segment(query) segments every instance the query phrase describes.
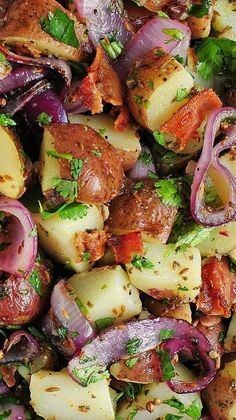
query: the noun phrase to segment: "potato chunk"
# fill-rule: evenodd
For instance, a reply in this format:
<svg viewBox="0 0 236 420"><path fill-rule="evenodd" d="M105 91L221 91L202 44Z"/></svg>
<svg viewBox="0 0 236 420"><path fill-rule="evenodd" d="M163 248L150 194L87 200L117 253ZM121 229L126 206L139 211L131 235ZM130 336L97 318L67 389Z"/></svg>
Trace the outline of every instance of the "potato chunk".
<svg viewBox="0 0 236 420"><path fill-rule="evenodd" d="M113 401L116 394L108 385L107 380L102 380L96 383L83 387L77 384L69 375L65 369L60 372L42 370L32 375L30 384L31 404L37 414L47 420L79 420L84 419L90 420L93 418L97 420L114 420L115 414L115 407Z"/></svg>
<svg viewBox="0 0 236 420"><path fill-rule="evenodd" d="M31 169L31 165L29 159L27 159L24 153L18 138L13 131L9 128L0 125L0 145L1 149L0 158L0 194L16 199L23 195L25 191L26 187L26 183L29 177Z"/></svg>
<svg viewBox="0 0 236 420"><path fill-rule="evenodd" d="M44 31L41 26L40 22L42 18L47 18L49 12L54 12L58 9L62 10L69 18L75 22L75 30L78 40L81 41L83 36L84 28L82 24L80 24L73 14L64 9L56 0L28 0L24 1L20 0L15 0L8 10L4 19L4 23L0 28L0 41L10 46L15 50L35 56L46 55L51 54L65 60L75 61L82 60L85 56L81 49L70 46L59 41Z"/></svg>
<svg viewBox="0 0 236 420"><path fill-rule="evenodd" d="M175 301L180 301L185 302L194 301L199 291L201 284L201 259L199 250L196 248L188 248L185 252L175 251L170 252L168 245L153 243L145 243L145 262L141 268L135 267L135 263L126 265L127 270L131 283L137 288L159 300L167 299Z"/></svg>
<svg viewBox="0 0 236 420"><path fill-rule="evenodd" d="M219 36L221 37L231 39L231 40L236 41L236 30L235 7L235 3L233 0L232 2L227 0L216 0L216 1L213 6L214 11L214 15L212 23L213 28L217 31L223 33Z"/></svg>
<svg viewBox="0 0 236 420"><path fill-rule="evenodd" d="M70 285L75 289L77 295L85 307L87 308L88 316L93 322L109 317L113 318L114 322L119 322L126 321L137 315L141 312L142 306L137 289L131 285L128 277L125 271L119 266L105 266L107 267L96 268L87 273L73 275L69 280Z"/></svg>
<svg viewBox="0 0 236 420"><path fill-rule="evenodd" d="M183 104L187 102L186 98L182 100L177 100L178 89L184 89L186 97L193 86L193 77L186 71L182 65L169 54L160 49L156 48L147 53L142 60L139 60L131 70L128 79L126 83L128 87L128 102L130 110L137 122L143 127L152 131L158 130Z"/></svg>
<svg viewBox="0 0 236 420"><path fill-rule="evenodd" d="M232 221L227 224L214 228L209 234L202 242L197 245L203 257L208 257L218 255L227 255L232 253L236 248L236 221Z"/></svg>

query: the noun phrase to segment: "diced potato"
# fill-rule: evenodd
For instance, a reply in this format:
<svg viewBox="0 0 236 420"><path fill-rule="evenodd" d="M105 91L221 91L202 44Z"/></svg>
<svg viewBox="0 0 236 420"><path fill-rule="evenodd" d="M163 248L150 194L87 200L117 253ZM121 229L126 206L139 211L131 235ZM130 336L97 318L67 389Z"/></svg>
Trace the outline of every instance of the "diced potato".
<svg viewBox="0 0 236 420"><path fill-rule="evenodd" d="M58 159L54 159L47 154L47 151L55 151L55 143L53 135L49 131L45 130L43 138L41 145L40 156L40 163L39 172L42 191L43 192L47 191L53 188L53 178L60 178L60 168ZM50 168L50 171L45 169Z"/></svg>
<svg viewBox="0 0 236 420"><path fill-rule="evenodd" d="M88 229L95 229L102 230L104 225L104 221L107 215L107 208L104 206L89 206L88 209L87 215L81 218L75 220L71 219L63 219L57 214L45 220L41 216L39 213L32 215L36 223L40 242L42 248L58 261L64 264L69 268L77 272L87 271L91 265L88 261L80 262L79 251L76 247L76 237L79 232L84 232Z"/></svg>
<svg viewBox="0 0 236 420"><path fill-rule="evenodd" d="M104 136L117 150L121 156L123 163L124 172L125 171L129 170L136 162L141 150L141 148L139 140L139 136L135 127L130 126L123 132L117 132L114 127L114 119L108 114L90 116L79 114L69 115L69 122L74 123L84 124L93 128Z"/></svg>
<svg viewBox="0 0 236 420"><path fill-rule="evenodd" d="M60 372L42 370L32 375L30 384L31 404L37 414L47 420L80 420L84 419L109 420L114 420L115 416L115 408L113 400L116 394L108 385L107 380L102 380L96 383L83 387L77 384L69 375L65 369Z"/></svg>
<svg viewBox="0 0 236 420"><path fill-rule="evenodd" d="M184 252L179 252L171 251L168 245L149 243L145 245L145 258L154 265L153 268L145 268L143 267L140 269L131 264L126 265L127 270L131 283L140 290L160 300L167 299L185 302L194 301L198 293L201 285L201 258L199 250L196 248L189 248Z"/></svg>
<svg viewBox="0 0 236 420"><path fill-rule="evenodd" d="M65 9L55 0L29 0L25 1L19 0L15 0L8 10L0 28L0 41L19 51L35 56L46 55L51 54L56 56L65 60L74 61L82 60L86 56L79 48L75 48L59 41L43 30L40 23L42 18L47 18L49 12L54 12L58 9L62 10L69 18L75 22L75 31L79 41L83 35L84 29L83 25L78 22L74 15Z"/></svg>
<svg viewBox="0 0 236 420"><path fill-rule="evenodd" d="M225 420L234 420L236 417L236 392L235 388L236 378L236 359L225 364L223 368L218 371L214 379L203 392L204 400L209 412L214 419Z"/></svg>
<svg viewBox="0 0 236 420"><path fill-rule="evenodd" d="M191 30L192 36L192 38L198 39L208 37L211 29L212 13L212 8L210 8L209 14L202 16L204 17L189 16L187 20L189 26Z"/></svg>
<svg viewBox="0 0 236 420"><path fill-rule="evenodd" d="M213 18L212 25L215 30L222 33L220 37L228 38L232 40L236 41L236 28L235 9L236 11L235 3L234 1L222 0L216 0L216 1L213 6L214 12L215 12Z"/></svg>
<svg viewBox="0 0 236 420"><path fill-rule="evenodd" d="M230 254L231 256L232 251L236 249L236 221L233 221L227 224L222 225L212 230L209 234L201 243L196 246L200 250L202 257L208 257L218 255L226 255Z"/></svg>
<svg viewBox="0 0 236 420"><path fill-rule="evenodd" d="M9 127L0 126L0 145L1 149L0 158L0 194L16 199L23 195L25 191L25 185L27 181L31 167L29 161L25 156L19 140L13 131Z"/></svg>
<svg viewBox="0 0 236 420"><path fill-rule="evenodd" d="M142 306L137 289L131 284L125 271L119 266L105 266L107 267L96 268L87 273L77 274L73 275L68 281L75 290L77 295L83 304L87 309L89 318L94 322L97 320L109 317L114 318L114 322L119 322L126 321L139 314L142 310Z"/></svg>
<svg viewBox="0 0 236 420"><path fill-rule="evenodd" d="M187 409L194 401L196 405L199 405L199 410L201 410L202 405L199 393L179 394L174 393L168 386L166 382L161 383L151 383L144 386L141 394L138 395L132 403L125 401L121 403L117 411L117 418L121 418L124 420L130 420L132 412L138 412L135 416L135 420L151 420L164 419L167 414L179 415L182 420L191 420L188 415L180 413L177 409L161 402L165 400L169 400L174 397L184 404ZM185 367L179 364L176 368L178 380L192 380L194 375Z"/></svg>
<svg viewBox="0 0 236 420"><path fill-rule="evenodd" d="M235 312L232 316L228 329L227 334L224 341L224 348L228 351L236 351L236 341L235 343L236 337L236 314Z"/></svg>
<svg viewBox="0 0 236 420"><path fill-rule="evenodd" d="M143 59L132 68L127 81L128 91L128 102L130 110L137 122L143 127L152 131L158 130L177 110L187 102L187 99L176 101L178 89L184 89L187 95L193 86L193 77L186 71L182 65L169 54L160 49L154 49L145 55Z"/></svg>

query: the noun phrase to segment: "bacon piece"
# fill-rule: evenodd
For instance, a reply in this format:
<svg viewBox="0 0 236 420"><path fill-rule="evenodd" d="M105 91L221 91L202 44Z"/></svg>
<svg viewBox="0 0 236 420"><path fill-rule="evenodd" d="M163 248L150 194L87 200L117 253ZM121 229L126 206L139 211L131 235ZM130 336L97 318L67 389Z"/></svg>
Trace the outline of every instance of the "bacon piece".
<svg viewBox="0 0 236 420"><path fill-rule="evenodd" d="M125 264L130 263L132 259L134 254L139 254L143 255L144 252L143 243L140 232L130 232L128 233L123 235L115 236L109 239L108 243L112 248L114 252L116 260L116 263L121 263Z"/></svg>
<svg viewBox="0 0 236 420"><path fill-rule="evenodd" d="M76 238L75 245L78 252L78 262L83 261L87 261L94 262L100 259L104 255L106 242L107 242L107 236L104 230L99 230L95 229L88 232L81 232L77 233Z"/></svg>

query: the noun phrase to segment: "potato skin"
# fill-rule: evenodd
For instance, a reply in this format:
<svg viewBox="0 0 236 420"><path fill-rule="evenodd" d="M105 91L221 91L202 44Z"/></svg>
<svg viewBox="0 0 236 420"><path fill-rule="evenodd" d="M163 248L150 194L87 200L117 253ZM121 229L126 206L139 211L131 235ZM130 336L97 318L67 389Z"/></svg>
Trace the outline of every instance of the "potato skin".
<svg viewBox="0 0 236 420"><path fill-rule="evenodd" d="M107 226L110 231L118 231L122 232L131 231L138 231L145 232L159 239L161 242L166 243L170 233L177 211L174 207L163 205L160 200L155 191L154 181L150 179L148 180L144 180L141 188L135 191L135 186L138 182L130 182L127 186L123 194L112 201L109 211L109 217L107 221Z"/></svg>
<svg viewBox="0 0 236 420"><path fill-rule="evenodd" d="M93 129L85 125L75 124L51 124L46 128L54 138L55 142L55 150L60 153L65 153L72 154L75 159L85 159L83 167L78 180L78 194L76 200L80 202L91 204L101 204L109 202L120 193L123 182L123 173L122 162L114 147L111 145ZM72 179L70 167L70 162L64 159L59 159L60 175L62 179ZM93 154L97 150L100 155Z"/></svg>
<svg viewBox="0 0 236 420"><path fill-rule="evenodd" d="M44 307L47 300L52 279L52 267L48 260L42 260L40 257L40 262L36 260L34 267L38 274L41 281L43 295L41 298L39 295L31 285L29 281L30 273L26 278L10 276L1 286L0 313L0 326L15 325L21 325L29 323L37 317Z"/></svg>

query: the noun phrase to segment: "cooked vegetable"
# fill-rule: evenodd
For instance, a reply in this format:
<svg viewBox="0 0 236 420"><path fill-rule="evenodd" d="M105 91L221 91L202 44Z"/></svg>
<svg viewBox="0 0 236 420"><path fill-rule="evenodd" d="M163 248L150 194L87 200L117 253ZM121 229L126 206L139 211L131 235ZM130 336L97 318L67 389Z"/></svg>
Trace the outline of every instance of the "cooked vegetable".
<svg viewBox="0 0 236 420"><path fill-rule="evenodd" d="M97 384L91 383L86 389L75 383L65 369L60 372L56 372L44 370L38 372L32 375L30 385L31 399L31 403L36 413L41 416L46 420L54 418L58 420L64 420L68 418L71 420L77 420L80 418L88 419L93 417L99 420L114 420L115 412L115 404L113 400L116 394L109 386L105 379Z"/></svg>
<svg viewBox="0 0 236 420"><path fill-rule="evenodd" d="M23 52L27 51L28 54L34 56L52 54L65 60L76 61L83 59L85 56L82 50L78 46L85 38L83 25L79 24L74 15L69 12L60 5L57 1L53 0L29 0L27 3L20 0L16 0L9 8L5 16L4 23L0 29L0 40L5 44L9 45L17 51ZM51 19L51 26L54 22L54 30L49 31L50 35L42 29L41 22L45 23L48 13ZM64 43L63 40L68 40L68 37L71 37L71 31L74 25L77 40L78 37L78 44L73 46ZM54 18L56 13L67 17L71 23L70 27L65 26L64 18L63 22ZM50 34L61 34L61 25L64 26L64 38L60 36L59 40Z"/></svg>
<svg viewBox="0 0 236 420"><path fill-rule="evenodd" d="M213 18L212 25L214 29L215 30L221 33L220 36L221 37L229 39L236 41L236 35L235 10L235 6L234 2L230 2L226 0L216 0L213 7L214 9L214 14Z"/></svg>
<svg viewBox="0 0 236 420"><path fill-rule="evenodd" d="M201 284L201 262L200 253L197 248L188 247L185 251L180 250L176 252L170 250L169 245L154 243L146 243L144 247L145 249L145 260L151 262L148 266L144 264L137 265L134 259L130 264L126 265L127 270L131 283L140 290L159 300L167 301L187 302L194 301L199 292Z"/></svg>
<svg viewBox="0 0 236 420"><path fill-rule="evenodd" d="M21 361L26 361L31 360L40 354L42 350L41 346L37 339L30 334L24 331L19 330L12 333L9 338L5 341L2 353L2 356L0 360L0 363L5 363Z"/></svg>
<svg viewBox="0 0 236 420"><path fill-rule="evenodd" d="M121 263L125 264L130 262L133 258L134 254L142 255L144 251L142 238L140 232L130 232L123 235L114 236L108 239L108 243L111 247L113 251L115 257L116 263Z"/></svg>
<svg viewBox="0 0 236 420"><path fill-rule="evenodd" d="M187 96L193 86L193 80L191 76L178 61L162 49L156 48L150 51L131 68L126 84L128 88L128 99L129 109L138 123L143 127L152 131L159 130L160 126L164 124L180 107L186 103L187 99L177 101L176 97L179 89L184 89ZM161 102L162 106L158 106Z"/></svg>
<svg viewBox="0 0 236 420"><path fill-rule="evenodd" d="M236 249L236 222L233 221L215 228L210 232L208 236L203 239L197 246L199 249L203 257L209 257L217 255L227 255L232 252Z"/></svg>
<svg viewBox="0 0 236 420"><path fill-rule="evenodd" d="M236 414L235 395L236 366L235 358L234 360L225 363L225 364L217 373L215 378L209 386L206 389L203 394L205 403L209 411L213 418L221 419L233 420Z"/></svg>
<svg viewBox="0 0 236 420"><path fill-rule="evenodd" d="M44 68L31 67L27 66L22 66L22 67L12 70L9 75L2 80L1 79L0 89L0 93L2 94L7 93L11 91L26 85L36 80L42 79L45 75L45 73L46 73Z"/></svg>
<svg viewBox="0 0 236 420"><path fill-rule="evenodd" d="M123 194L114 199L111 204L109 210L109 216L107 223L109 230L117 234L133 231L140 231L151 237L154 237L165 243L167 240L174 221L177 210L174 203L164 203L163 198L159 198L154 180L149 179L130 183L127 186Z"/></svg>
<svg viewBox="0 0 236 420"><path fill-rule="evenodd" d="M122 186L123 178L123 174L121 158L117 154L114 148L100 135L94 130L86 125L74 124L52 124L45 127L43 140L41 148L40 165L40 171L42 190L45 195L49 198L56 195L62 200L75 200L91 204L99 204L106 203L119 194ZM50 151L58 153L52 157Z"/></svg>
<svg viewBox="0 0 236 420"><path fill-rule="evenodd" d="M138 292L135 287L130 284L128 276L120 266L105 266L107 267L96 268L87 273L75 274L69 280L69 284L75 289L76 295L85 308L85 315L94 323L110 317L113 321L113 323L117 323L128 320L141 312L141 303Z"/></svg>
<svg viewBox="0 0 236 420"><path fill-rule="evenodd" d="M236 351L236 314L235 312L232 316L228 329L227 334L224 339L224 340L223 344L225 349L230 352L232 351Z"/></svg>
<svg viewBox="0 0 236 420"><path fill-rule="evenodd" d="M134 180L139 179L144 179L149 177L151 172L151 175L155 178L156 173L156 169L154 163L152 155L150 150L148 146L143 145L139 156L137 161L130 171L129 170L128 176L129 178Z"/></svg>
<svg viewBox="0 0 236 420"><path fill-rule="evenodd" d="M88 116L79 114L69 116L69 121L74 124L78 123L81 124L85 124L91 127L97 131L113 146L120 155L123 163L123 167L124 171L130 170L137 160L141 150L141 147L139 141L139 136L135 127L130 126L123 132L119 132L115 131L114 126L114 119L110 116L106 114L99 115L93 116Z"/></svg>
<svg viewBox="0 0 236 420"><path fill-rule="evenodd" d="M0 414L3 420L4 419L15 418L19 418L23 420L26 420L28 416L28 419L30 414L21 403L15 396L8 387L2 381L0 384L0 395L1 401Z"/></svg>
<svg viewBox="0 0 236 420"><path fill-rule="evenodd" d="M93 251L92 255L95 261L97 256L94 252L101 243L101 254L103 254L104 240L92 235L103 231L104 221L107 216L107 209L104 207L89 206L75 203L69 204L63 208L60 206L55 214L48 212L33 214L33 217L37 226L40 243L43 249L49 253L54 258L76 272L85 271L90 267L91 258L85 259L84 254L86 246L86 241L91 237L93 249L89 243L87 243L88 247L87 252ZM84 243L83 238L83 234L89 231ZM51 175L54 169L50 165ZM54 163L56 159L49 158ZM99 253L98 258L102 256Z"/></svg>

